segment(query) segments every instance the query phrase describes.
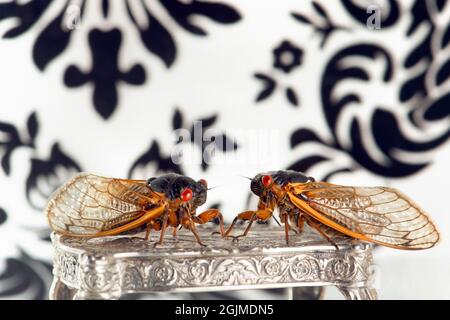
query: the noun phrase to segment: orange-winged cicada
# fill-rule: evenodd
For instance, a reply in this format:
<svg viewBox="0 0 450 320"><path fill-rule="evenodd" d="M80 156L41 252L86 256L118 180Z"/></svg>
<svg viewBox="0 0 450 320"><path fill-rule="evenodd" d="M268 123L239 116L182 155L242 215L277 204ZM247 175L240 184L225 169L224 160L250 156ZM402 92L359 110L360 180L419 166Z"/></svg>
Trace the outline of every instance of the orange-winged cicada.
<svg viewBox="0 0 450 320"><path fill-rule="evenodd" d="M149 239L150 230L160 230L159 241L155 244L161 244L167 227L173 227L173 234L175 235L178 227L183 227L192 231L198 243L203 245L196 230L195 224L203 224L217 218L219 221L221 234L224 235L223 219L221 213L216 209L210 209L196 216L196 209L206 201L208 188L205 180L196 181L186 176L173 173L163 175L145 180L134 180L110 178L87 173L80 173L62 186L53 194L45 210L50 225L53 230L60 234L77 237L98 237L115 235L145 226L146 230L145 240Z"/></svg>
<svg viewBox="0 0 450 320"><path fill-rule="evenodd" d="M281 170L258 174L251 181L250 187L252 192L259 197L258 207L256 211L246 211L238 214L226 231L225 236L229 234L238 220L247 220L249 223L243 234L235 238L247 235L254 221L266 221L272 217L274 209L278 207L280 220L284 223L286 242L288 243L290 229L301 232L305 222L320 233L330 242L337 247L327 233L330 228L353 238L399 249L426 249L434 246L439 241L439 234L434 224L421 208L398 190L386 187L364 187L344 186L318 181L299 172Z"/></svg>

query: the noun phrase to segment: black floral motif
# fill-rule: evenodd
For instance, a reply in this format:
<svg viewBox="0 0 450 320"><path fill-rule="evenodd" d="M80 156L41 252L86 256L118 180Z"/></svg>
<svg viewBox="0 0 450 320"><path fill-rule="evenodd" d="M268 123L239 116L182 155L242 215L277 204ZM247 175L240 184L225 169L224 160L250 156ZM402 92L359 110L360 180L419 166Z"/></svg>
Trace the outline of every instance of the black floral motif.
<svg viewBox="0 0 450 320"><path fill-rule="evenodd" d="M369 44L361 44L348 47L340 51L331 59L326 67L322 80L321 92L324 115L333 137L333 141L325 141L319 138L313 131L303 128L296 131L291 138L292 147L308 142L314 142L325 146L331 151L324 155L319 154L311 155L301 159L292 165L291 168L306 170L318 163L332 160L332 153L341 151L348 154L354 162L330 172L328 176L341 172L354 171L359 165L376 174L387 177L401 177L410 175L417 172L427 166L431 162L425 159L421 162L411 163L405 161L401 158L397 158L393 150L400 150L405 152L419 154L433 149L439 146L447 140L449 136L450 129L445 130L437 137L417 140L407 135L400 128L400 122L404 124L411 123L411 117L406 113L394 113L391 108L378 106L367 112L352 116L347 137L340 136L337 129L341 119L341 115L345 112L348 105L363 103L363 93L351 92L337 96L332 94L336 86L344 81L355 79L367 82L372 81L391 82L393 75L393 62L390 54L380 46ZM362 58L381 61L384 67L380 75L375 76L371 74L361 65L352 65L348 63L350 58ZM383 162L373 158L371 150L375 147L388 160ZM344 58L347 62L347 66L342 68ZM375 145L367 145L368 140L373 141ZM349 139L352 143L346 144L342 142ZM427 104L426 107L434 107L434 105ZM423 106L417 106L423 110ZM369 127L363 124L368 123Z"/></svg>
<svg viewBox="0 0 450 320"><path fill-rule="evenodd" d="M450 102L450 95L445 88L445 82L450 79L450 55L443 56L442 52L448 48L450 43L450 22L443 27L437 23L439 17L444 15L443 11L445 2L441 1L430 1L428 6L424 1L416 1L412 8L413 19L407 33L408 38L414 36L419 26L423 24L430 25L429 30L420 42L410 53L406 58L404 62L404 68L415 70L407 80L402 85L399 96L401 101L407 103L413 101L415 107L411 109L410 119L416 126L421 127L425 121L435 121L446 118L450 113L448 106ZM433 98L430 100L430 91L433 91ZM442 58L436 59L437 55Z"/></svg>
<svg viewBox="0 0 450 320"><path fill-rule="evenodd" d="M26 194L29 204L34 208L38 210L42 210L51 194L60 186L78 172L82 171L79 165L71 158L62 151L58 143L55 143L52 147L50 156L48 160L43 160L35 158L31 159L31 167L30 172L26 181Z"/></svg>
<svg viewBox="0 0 450 320"><path fill-rule="evenodd" d="M64 72L64 82L70 88L75 88L90 82L94 84L93 102L96 110L104 119L108 119L112 115L118 104L117 86L119 81L134 85L142 85L147 79L146 72L141 63L137 63L128 71L120 70L118 62L118 53L122 46L122 33L118 28L106 31L98 29L88 31L90 48L92 53L93 63L91 70L85 73L74 65L69 66ZM174 0L160 0L159 3L184 30L196 36L203 36L208 35L204 28L194 22L192 16L203 16L221 24L232 24L240 20L241 16L236 9L221 3L194 0L187 3ZM47 26L38 35L33 47L33 62L43 72L51 62L66 50L74 32L82 32L76 28L72 30L67 25L67 14L71 2L66 0L65 4ZM161 59L167 67L171 67L177 55L177 47L171 34L151 11L145 1L141 0L139 6L144 12L147 22L146 27L138 23L138 19L130 8L129 0L127 0L126 5L128 16L140 34L141 41L147 50ZM22 35L26 31L32 28L41 18L58 1L50 0L32 0L23 4L12 2L0 4L0 21L10 18L18 18L19 22L16 26L6 31L2 38L12 39ZM102 11L104 18L109 15L109 1L102 1ZM81 1L79 13L81 20L85 14L86 1Z"/></svg>
<svg viewBox="0 0 450 320"><path fill-rule="evenodd" d="M0 145L4 152L1 158L1 164L2 168L6 175L9 175L11 172L10 161L12 153L19 147L35 148L35 139L38 132L39 126L37 121L37 117L35 111L29 115L26 125L27 129L27 138L21 137L18 129L12 124L0 122L0 133L2 133L2 136L7 138L4 140L0 140Z"/></svg>
<svg viewBox="0 0 450 320"><path fill-rule="evenodd" d="M0 225L4 223L5 221L6 223L7 218L7 214L5 210L4 209L0 207Z"/></svg>
<svg viewBox="0 0 450 320"><path fill-rule="evenodd" d="M274 58L274 67L279 69L286 73L290 72L302 63L303 50L294 45L288 40L284 40L280 45L273 50Z"/></svg>
<svg viewBox="0 0 450 320"><path fill-rule="evenodd" d="M35 0L20 4L15 1L0 4L0 21L9 18L14 17L20 22L16 24L16 26L7 31L2 37L8 39L14 38L21 35L32 27L37 21L53 0Z"/></svg>
<svg viewBox="0 0 450 320"><path fill-rule="evenodd" d="M332 169L321 176L316 176L316 179L323 181L329 181L336 175L340 173L351 172L355 170L355 166L346 165L337 162L333 163L334 157L343 151L335 144L326 142L318 136L313 130L302 128L293 132L291 136L290 145L292 149L296 148L308 143L315 143L327 146L330 150L324 154L316 154L308 155L296 161L287 168L289 170L293 170L301 172L307 172L319 163L328 162L333 164Z"/></svg>
<svg viewBox="0 0 450 320"><path fill-rule="evenodd" d="M117 84L119 80L134 85L140 85L145 82L146 76L144 69L141 64L135 64L128 72L123 72L118 69L118 55L121 44L122 35L119 29L113 29L110 31L102 31L98 29L94 29L89 34L89 43L93 58L93 66L91 71L87 73L83 73L79 68L73 65L69 66L66 71L64 77L65 84L69 87L79 87L91 81L94 85L93 99L95 108L100 115L105 119L109 118L114 111L118 103Z"/></svg>
<svg viewBox="0 0 450 320"><path fill-rule="evenodd" d="M171 172L183 174L182 168L177 164L172 161L170 156L166 156L162 155L158 141L152 141L148 150L141 155L131 166L128 173L128 177L136 179L146 179L153 176L164 173Z"/></svg>
<svg viewBox="0 0 450 320"><path fill-rule="evenodd" d="M332 33L339 30L349 30L348 28L338 25L333 22L329 16L327 12L319 3L314 1L312 4L314 9L317 14L314 18L310 18L303 14L299 13L291 13L291 16L298 21L304 24L309 25L313 28L315 32L321 35L320 48L323 48ZM316 19L319 18L319 21Z"/></svg>
<svg viewBox="0 0 450 320"><path fill-rule="evenodd" d="M303 50L288 40L283 40L273 51L274 60L273 61L273 67L280 70L284 73L289 73L300 66L302 64L303 56ZM270 97L277 87L277 80L272 76L268 74L258 72L254 74L254 77L263 82L263 87L256 97L256 102L260 102ZM295 90L290 86L286 86L284 90L285 95L289 103L293 106L299 106L299 99Z"/></svg>
<svg viewBox="0 0 450 320"><path fill-rule="evenodd" d="M23 252L22 252L19 258L8 258L5 262L5 267L0 274L0 299L4 298L15 299L46 299L48 296L49 286L51 278L51 266L47 263L33 259Z"/></svg>

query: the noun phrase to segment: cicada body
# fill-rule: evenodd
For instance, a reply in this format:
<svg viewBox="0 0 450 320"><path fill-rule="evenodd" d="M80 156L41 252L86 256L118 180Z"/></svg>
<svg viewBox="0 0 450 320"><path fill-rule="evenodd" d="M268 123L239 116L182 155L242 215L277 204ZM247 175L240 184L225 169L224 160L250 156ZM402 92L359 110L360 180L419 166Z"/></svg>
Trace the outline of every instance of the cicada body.
<svg viewBox="0 0 450 320"><path fill-rule="evenodd" d="M203 179L196 181L186 176L171 173L145 180L134 180L110 178L87 173L80 173L57 190L52 196L45 210L50 225L53 230L60 234L77 237L98 237L115 235L144 226L146 227L146 235L144 239L148 239L151 230L161 230L158 244L162 242L166 228L171 226L175 235L177 227L183 227L192 231L198 243L202 245L194 224L202 224L210 221L215 218L219 218L221 234L223 234L223 219L221 213L216 209L210 209L197 216L196 209L207 200L207 183Z"/></svg>
<svg viewBox="0 0 450 320"><path fill-rule="evenodd" d="M439 234L436 227L424 211L414 202L396 189L385 187L365 187L343 186L317 181L301 173L293 171L273 171L256 175L251 181L250 190L259 197L258 209L254 211L247 211L239 214L225 233L226 237L238 220L248 220L249 223L242 237L247 234L253 222L257 220L267 220L273 217L274 208L278 207L281 220L284 224L287 243L289 238L289 232L292 228L300 233L305 223L314 228L335 245L324 229L331 228L350 237L398 249L424 249L432 247L439 241Z"/></svg>

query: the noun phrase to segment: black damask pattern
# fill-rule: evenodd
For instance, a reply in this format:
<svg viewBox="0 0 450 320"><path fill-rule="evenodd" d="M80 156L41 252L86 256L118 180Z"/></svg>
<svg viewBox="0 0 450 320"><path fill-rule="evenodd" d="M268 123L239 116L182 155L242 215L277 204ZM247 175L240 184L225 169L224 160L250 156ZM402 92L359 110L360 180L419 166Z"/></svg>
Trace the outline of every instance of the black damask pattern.
<svg viewBox="0 0 450 320"><path fill-rule="evenodd" d="M435 27L433 20L444 7L444 1L437 1L432 14L427 9L434 1L416 1L412 8L413 19L406 36L411 36L420 24L424 23L430 26L428 33L422 42L406 57L404 67L410 70L419 63L425 63L419 72L411 73L412 77L401 86L399 95L402 102L407 103L411 101L410 113L401 116L390 107L376 106L362 118L355 117L350 121L346 139L338 135L337 128L341 116L349 106L362 103L363 96L357 92L350 92L336 99L332 94L336 86L347 80L356 80L368 82L377 81L392 83L394 68L392 55L378 44L358 44L347 47L335 54L328 63L323 74L321 91L323 112L334 141L324 141L310 129L301 128L293 133L291 139L291 146L295 147L310 142L318 143L330 149L347 153L355 163L346 165L327 174L323 179L328 179L336 173L352 171L361 166L373 173L387 177L401 177L411 175L421 170L431 163L429 159L418 163L407 162L403 159L395 157L394 149L418 154L428 152L442 145L449 138L450 128L435 137L428 137L425 131L423 135L425 139L414 139L401 130L401 124L409 123L421 130L425 130L427 122L442 120L448 117L449 109L444 106L449 104L450 96L446 90L439 90L439 86L448 79L449 57L436 67L435 56L445 48L441 45L448 42L449 26L443 29ZM376 79L363 67L355 65L343 68L341 61L362 57L373 61L383 59L384 70ZM316 154L298 160L289 167L305 171L319 163L332 160L329 155ZM384 22L388 28L398 20L398 4L394 1L390 1L391 11ZM366 145L368 135L387 161L381 163L374 159L370 150L373 146ZM362 22L362 12L358 14L354 7L349 13ZM426 78L434 80L431 88L424 83ZM440 48L432 48L432 39L441 44ZM347 1L343 1L348 9L354 5ZM340 142L349 139L351 142L349 146ZM435 90L434 98L430 98L430 90ZM363 124L369 122L370 128Z"/></svg>
<svg viewBox="0 0 450 320"><path fill-rule="evenodd" d="M330 36L335 32L342 30L349 30L349 28L339 25L333 22L329 14L325 8L317 2L313 0L312 5L316 15L309 17L303 13L293 12L292 11L291 15L294 19L301 23L311 26L315 33L321 35L320 48L324 48Z"/></svg>
<svg viewBox="0 0 450 320"><path fill-rule="evenodd" d="M331 181L339 173L349 173L362 169L383 177L406 177L421 171L433 161L432 156L423 157L423 161L412 162L396 156L397 151L419 155L427 154L441 147L448 141L450 130L448 124L450 97L447 87L450 80L450 25L442 16L449 0L416 0L409 9L397 0L376 1L383 5L381 29L399 27L401 18L412 19L404 35L412 44L410 51L405 57L400 57L383 45L383 37L380 32L380 41L354 41L351 34L366 28L367 12L357 0L342 0L338 3L345 12L347 19L338 20L331 14L335 8L327 1L316 0L286 12L286 19L296 21L295 26L319 35L320 40L281 36L266 53L274 58L266 71L252 73L262 87L255 97L257 106L264 101L268 107L279 113L279 107L268 103L274 93L282 93L285 103L295 107L301 105L301 84L290 81L288 77L302 71L311 54L327 53L327 59L318 67L321 77L317 94L320 98L316 106L322 114L328 135L313 127L284 128L290 135L290 147L293 151L306 145L315 145L313 152L289 159L287 168L305 172L310 171L326 163L332 164L317 179ZM18 149L26 150L30 168L23 182L23 189L31 211L40 214L48 196L59 186L83 167L61 140L53 137L47 150L39 150L42 127L39 118L45 114L31 112L22 125L0 120L0 157L2 173L7 180L19 172L12 162ZM76 61L64 68L63 80L65 85L73 90L88 85L93 88L93 103L96 113L104 119L111 119L120 101L119 84L142 86L150 79L145 61L138 61L127 70L120 69L119 57L124 51L126 31L117 27L107 29L99 27L85 30L93 66L87 72ZM129 1L125 2L125 15L138 33L144 49L169 69L173 66L180 54L179 44L176 40L176 27L191 35L207 39L208 31L202 20L192 18L200 16L219 24L234 24L242 19L238 10L223 2L162 0L154 1L175 22L171 26L141 0L140 4L148 24L143 24L133 12ZM218 152L233 152L242 147L232 139L224 134L218 136L226 144L194 137L195 121L187 120L188 116L175 107L172 119L166 124L171 130L184 129L193 137L187 141L175 141L169 146L158 136L148 136L147 147L129 166L128 178L143 179L166 172L189 174L182 164L174 164L167 148L192 145L202 156L212 143ZM18 243L12 245L20 251L19 255L3 260L5 266L0 272L0 298L21 298L42 299L47 297L51 271L48 261L41 261L30 257L25 247ZM64 20L70 1L63 0L59 11L40 29L31 49L33 62L38 70L47 73L53 62L67 50L74 34L80 30L66 30ZM0 21L15 17L18 22L5 31L2 38L12 40L35 28L56 0L32 0L25 2L14 1L0 4ZM356 81L366 87L376 84L398 88L399 105L384 105L374 97L368 100L363 91L351 86L344 86L351 81ZM0 203L0 228L8 228L13 222L14 209ZM202 132L217 126L220 115L220 111L213 111L200 120ZM109 18L113 5L109 0L102 0L99 15ZM44 228L31 232L49 246L49 228ZM435 124L444 124L442 131L431 136L426 129ZM349 42L336 46L337 33L350 37ZM305 118L310 117L303 107L289 110ZM214 167L204 160L198 169L206 173ZM80 8L81 18L86 14L87 2L82 0ZM405 126L414 128L419 135L413 136L403 130ZM418 31L425 26L425 36L417 42ZM231 294L216 294L213 298L233 298ZM211 296L192 294L191 298L211 298ZM374 150L387 161L381 161L373 155ZM382 66L377 73L370 69L372 65ZM399 70L407 76L398 81ZM221 207L223 203L213 203L210 207ZM337 91L338 87L351 88ZM353 107L357 112L348 114ZM347 161L339 161L342 155ZM395 64L401 59L402 65Z"/></svg>
<svg viewBox="0 0 450 320"><path fill-rule="evenodd" d="M134 85L141 85L145 83L148 77L142 63L137 63L128 71L120 70L118 62L118 54L122 46L122 33L117 27L110 30L104 30L94 29L87 32L93 61L92 69L85 74L75 65L68 66L64 74L64 83L70 88L75 88L90 82L94 83L93 102L96 110L103 119L109 119L118 105L118 97L117 86L120 81ZM197 36L206 36L207 32L203 27L193 22L192 16L203 16L221 24L233 24L240 20L241 16L237 10L228 5L221 3L194 0L186 3L174 0L159 0L160 4L181 28L190 33ZM65 22L71 1L67 0L62 8L49 24L38 34L33 47L33 60L38 69L42 71L67 49L74 32L82 32L81 28L71 30ZM141 0L140 4L144 11L147 21L147 26L143 27L131 9L129 1L126 1L127 15L139 32L142 43L149 52L159 57L168 68L172 66L176 58L178 49L170 30L151 12L145 1ZM12 39L22 35L36 24L56 0L32 0L24 4L13 2L0 4L0 21L13 17L19 20L18 25L6 31L2 38ZM107 17L109 13L109 0L102 2L102 15ZM81 22L86 9L86 0L81 2L79 11Z"/></svg>
<svg viewBox="0 0 450 320"><path fill-rule="evenodd" d="M123 73L118 67L118 55L122 40L122 34L119 29L115 28L109 31L103 31L96 29L89 32L89 45L92 53L93 65L92 70L84 74L77 66L72 65L67 68L64 77L64 82L68 87L73 88L82 86L90 82L94 84L93 100L96 111L105 119L108 119L113 113L118 103L118 97L117 86L120 81L133 85L142 85L146 79L146 74L144 69L141 64L136 64L127 71Z"/></svg>
<svg viewBox="0 0 450 320"><path fill-rule="evenodd" d="M54 191L77 173L82 171L81 167L70 157L61 150L59 143L54 143L51 149L50 156L49 158L45 160L34 158L31 159L31 168L25 185L26 187L26 196L29 203L34 209L41 211L43 210L49 198Z"/></svg>
<svg viewBox="0 0 450 320"><path fill-rule="evenodd" d="M0 225L6 222L7 218L7 214L5 210L4 209L0 207Z"/></svg>
<svg viewBox="0 0 450 320"><path fill-rule="evenodd" d="M283 40L278 46L273 49L273 67L275 70L279 70L286 74L293 72L296 69L300 67L303 62L304 51L288 40ZM270 97L274 93L276 88L279 87L277 80L271 73L273 72L267 73L258 72L254 74L255 78L261 81L263 85L262 89L258 94L256 98L256 102L260 102ZM287 86L281 90L283 90L287 100L292 106L297 107L300 103L298 95L292 86Z"/></svg>
<svg viewBox="0 0 450 320"><path fill-rule="evenodd" d="M5 261L5 267L0 274L0 299L6 298L11 299L21 299L38 300L47 299L50 287L51 271L51 265L34 259L22 252L19 258L10 258Z"/></svg>
<svg viewBox="0 0 450 320"><path fill-rule="evenodd" d="M20 130L13 124L10 123L0 122L0 132L4 140L0 140L0 146L2 151L1 158L1 166L3 170L6 175L10 175L11 171L11 166L10 162L13 152L20 147L35 148L35 139L39 130L39 126L37 121L37 117L35 111L29 115L26 124L26 137L24 137L20 134Z"/></svg>
<svg viewBox="0 0 450 320"><path fill-rule="evenodd" d="M211 159L214 155L211 152L219 151L224 152L233 152L239 147L235 140L224 134L216 134L212 137L207 137L206 134L208 129L214 126L218 118L217 115L199 119L189 124L179 109L176 109L172 118L172 130L184 129L189 132L189 139L185 140L181 139L174 141L175 145L184 143L188 143L197 147L202 161L200 165L203 171L207 170ZM175 172L181 174L185 174L182 166L176 161L174 162L172 157L176 157L181 156L176 154L164 155L161 150L160 145L156 140L152 140L148 149L133 162L128 173L128 177L137 179L141 179L159 174L170 172ZM214 148L207 148L210 146Z"/></svg>

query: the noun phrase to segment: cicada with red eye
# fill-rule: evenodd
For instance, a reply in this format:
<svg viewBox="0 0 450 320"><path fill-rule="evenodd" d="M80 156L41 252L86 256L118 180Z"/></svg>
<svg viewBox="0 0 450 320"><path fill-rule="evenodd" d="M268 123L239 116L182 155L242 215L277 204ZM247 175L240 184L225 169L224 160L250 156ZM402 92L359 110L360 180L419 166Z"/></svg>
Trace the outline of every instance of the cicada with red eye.
<svg viewBox="0 0 450 320"><path fill-rule="evenodd" d="M228 236L238 220L247 220L249 223L243 234L235 238L247 235L253 222L258 220L265 221L273 217L273 212L278 206L280 219L284 223L286 240L288 244L290 229L301 232L305 223L315 229L331 243L337 247L327 232L333 230L353 238L399 249L424 249L432 247L439 241L439 234L435 225L423 210L414 202L396 189L385 187L364 187L344 186L318 181L299 172L282 170L258 174L251 181L250 187L252 192L259 197L258 207L256 211L248 211L238 214L224 234Z"/></svg>
<svg viewBox="0 0 450 320"><path fill-rule="evenodd" d="M220 233L224 235L223 217L217 209L209 209L198 215L196 213L196 209L206 202L208 188L205 180L196 181L186 176L173 173L163 175L145 180L134 180L110 178L87 173L80 173L57 190L50 199L45 210L51 228L57 233L75 237L98 237L115 235L144 226L146 227L145 239L148 240L151 229L160 231L158 245L162 243L166 229L172 226L174 236L178 227L183 227L192 231L198 243L203 245L195 227L196 224L203 224L217 218L220 225Z"/></svg>

